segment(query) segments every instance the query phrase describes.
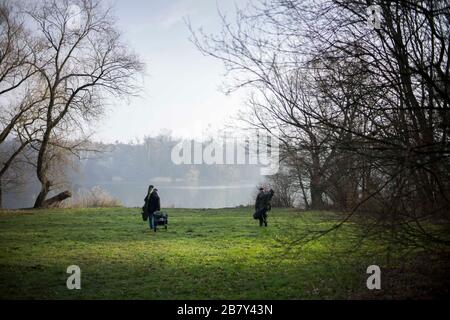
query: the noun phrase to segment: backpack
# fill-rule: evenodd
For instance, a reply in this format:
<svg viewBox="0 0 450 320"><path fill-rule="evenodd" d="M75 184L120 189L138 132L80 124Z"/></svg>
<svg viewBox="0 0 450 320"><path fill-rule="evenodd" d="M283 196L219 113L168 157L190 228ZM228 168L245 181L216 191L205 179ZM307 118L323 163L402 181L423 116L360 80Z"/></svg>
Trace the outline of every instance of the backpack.
<svg viewBox="0 0 450 320"><path fill-rule="evenodd" d="M145 212L143 207L141 213L143 221L147 221L148 220L148 216Z"/></svg>
<svg viewBox="0 0 450 320"><path fill-rule="evenodd" d="M261 209L260 209L254 212L253 217L256 220L261 218L265 209L263 208Z"/></svg>
<svg viewBox="0 0 450 320"><path fill-rule="evenodd" d="M143 221L147 221L148 219L148 214L147 210L148 204L148 196L146 196L144 200L144 205L141 210L141 213Z"/></svg>

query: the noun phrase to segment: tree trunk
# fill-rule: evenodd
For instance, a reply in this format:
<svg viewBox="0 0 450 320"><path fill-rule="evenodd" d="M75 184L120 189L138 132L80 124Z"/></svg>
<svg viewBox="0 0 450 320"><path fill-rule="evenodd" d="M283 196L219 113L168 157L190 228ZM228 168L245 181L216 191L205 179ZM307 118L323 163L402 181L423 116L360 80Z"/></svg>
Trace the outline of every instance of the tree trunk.
<svg viewBox="0 0 450 320"><path fill-rule="evenodd" d="M40 192L35 201L34 208L43 208L44 206L45 199L48 193L49 193L50 185L49 181L41 181L41 188Z"/></svg>
<svg viewBox="0 0 450 320"><path fill-rule="evenodd" d="M59 203L72 196L72 194L68 191L64 191L53 197L44 201L43 203L43 207L51 207L58 203Z"/></svg>
<svg viewBox="0 0 450 320"><path fill-rule="evenodd" d="M323 209L324 205L322 197L322 189L320 185L320 182L316 181L319 179L315 178L312 178L310 183L310 187L311 199L310 209L318 210Z"/></svg>
<svg viewBox="0 0 450 320"><path fill-rule="evenodd" d="M323 193L322 183L321 170L320 160L319 156L317 152L311 152L312 160L312 167L310 180L310 184L311 204L310 209L314 209L318 210L323 209L324 205L322 197Z"/></svg>
<svg viewBox="0 0 450 320"><path fill-rule="evenodd" d="M47 177L47 171L45 162L45 158L52 128L49 124L47 124L47 128L44 134L39 151L38 156L36 167L36 173L39 180L41 184L41 189L39 194L35 201L34 208L42 208L44 204L45 199L49 191L51 185ZM51 122L51 114L48 115L47 123L52 123Z"/></svg>

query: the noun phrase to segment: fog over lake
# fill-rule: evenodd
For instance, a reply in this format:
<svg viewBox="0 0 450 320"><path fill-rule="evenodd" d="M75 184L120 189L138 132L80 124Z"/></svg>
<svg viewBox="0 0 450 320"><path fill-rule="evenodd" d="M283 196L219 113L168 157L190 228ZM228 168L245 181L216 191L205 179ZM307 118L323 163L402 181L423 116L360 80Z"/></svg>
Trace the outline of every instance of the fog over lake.
<svg viewBox="0 0 450 320"><path fill-rule="evenodd" d="M256 190L256 184L228 185L176 185L169 183L157 183L151 182L158 187L162 207L191 208L213 208L232 207L242 205L246 205L252 203ZM108 183L85 184L80 187L89 188L99 186L106 190L113 196L121 200L122 204L128 207L134 207L143 205L148 186L142 184L130 182L114 182Z"/></svg>
<svg viewBox="0 0 450 320"><path fill-rule="evenodd" d="M212 208L233 207L253 203L258 184L264 181L259 165L241 164L234 164L212 165L174 164L171 158L172 148L180 141L166 135L160 135L155 137L147 137L140 143L120 143L96 146L103 150L100 154L88 155L81 159L72 159L74 163L68 166L70 173L60 178L62 188L70 191L73 195L70 201L76 202L92 190L100 191L116 199L123 205L129 207L139 207L143 205L148 186L152 184L158 188L162 207L193 208ZM18 188L5 193L4 204L6 208L18 208L31 207L35 198L39 191L39 185L34 173L31 168L26 181Z"/></svg>

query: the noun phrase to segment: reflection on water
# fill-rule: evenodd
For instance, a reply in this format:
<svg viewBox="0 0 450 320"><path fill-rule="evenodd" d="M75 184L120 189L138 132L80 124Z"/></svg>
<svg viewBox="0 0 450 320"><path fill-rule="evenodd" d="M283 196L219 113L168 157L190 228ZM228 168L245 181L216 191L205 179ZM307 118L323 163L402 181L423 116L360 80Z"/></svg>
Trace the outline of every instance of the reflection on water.
<svg viewBox="0 0 450 320"><path fill-rule="evenodd" d="M253 202L252 198L255 194L256 186L253 184L231 185L201 185L197 186L161 184L155 184L159 191L162 207L201 208L213 208L232 207L242 205L247 205ZM134 183L119 182L115 183L108 182L106 183L97 183L94 185L83 185L82 188L90 189L95 186L99 186L116 198L120 199L123 205L129 207L139 207L143 206L144 198L146 194L148 186Z"/></svg>
<svg viewBox="0 0 450 320"><path fill-rule="evenodd" d="M168 183L154 183L158 189L161 200L161 207L166 208L176 207L179 208L214 208L233 207L241 205L248 205L254 202L254 198L256 194L256 184L246 183L235 185L175 185ZM141 183L121 181L115 182L108 181L104 182L98 182L91 184L78 184L70 188L74 195L81 191L86 191L98 186L115 198L119 199L122 204L127 207L142 207L148 186ZM26 192L12 193L6 194L4 201L4 208L19 208L32 207L35 199L39 191L39 186L35 183L29 185Z"/></svg>

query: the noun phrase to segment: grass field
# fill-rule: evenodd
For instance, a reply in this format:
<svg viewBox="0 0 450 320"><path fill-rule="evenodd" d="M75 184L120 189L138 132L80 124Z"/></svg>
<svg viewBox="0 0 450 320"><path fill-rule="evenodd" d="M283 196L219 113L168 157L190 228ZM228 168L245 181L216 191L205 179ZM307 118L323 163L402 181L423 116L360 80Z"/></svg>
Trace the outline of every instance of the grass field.
<svg viewBox="0 0 450 320"><path fill-rule="evenodd" d="M5 299L345 299L355 297L378 297L366 288L366 266L373 264L384 266L386 261L383 247L374 243L348 254L339 255L335 253L349 247L356 227L351 224L299 250L287 253L283 241L312 226L331 226L338 217L331 213L319 212L298 213L293 210L274 209L270 215L268 228L261 228L251 217L251 209L169 209L169 229L152 232L140 217L138 209L122 208L106 209L56 209L41 211L5 211L0 213L0 298ZM68 265L78 265L81 269L81 290L67 290L66 285Z"/></svg>

